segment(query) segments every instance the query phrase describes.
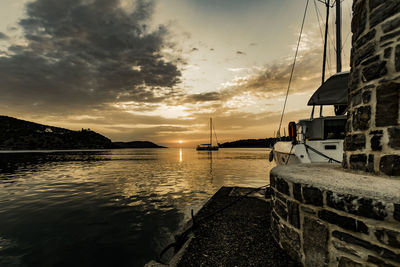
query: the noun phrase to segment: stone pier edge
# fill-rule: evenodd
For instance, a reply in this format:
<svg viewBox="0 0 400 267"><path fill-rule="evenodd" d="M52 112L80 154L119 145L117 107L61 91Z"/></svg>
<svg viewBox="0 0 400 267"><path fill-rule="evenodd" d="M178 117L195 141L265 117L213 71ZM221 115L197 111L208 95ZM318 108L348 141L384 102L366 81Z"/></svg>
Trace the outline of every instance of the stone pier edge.
<svg viewBox="0 0 400 267"><path fill-rule="evenodd" d="M290 166L281 166L271 171L270 178L272 193L271 231L278 244L294 259L307 266L400 266L400 203L386 202L357 194L345 194L331 190L322 189L305 182L296 182L284 176L285 170ZM334 167L325 166L328 177L329 169Z"/></svg>

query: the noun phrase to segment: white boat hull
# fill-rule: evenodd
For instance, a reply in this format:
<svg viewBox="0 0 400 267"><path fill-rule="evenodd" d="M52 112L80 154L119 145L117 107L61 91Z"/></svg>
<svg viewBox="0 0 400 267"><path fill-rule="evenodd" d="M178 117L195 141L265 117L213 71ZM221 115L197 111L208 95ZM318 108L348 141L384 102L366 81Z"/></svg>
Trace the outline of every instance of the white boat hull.
<svg viewBox="0 0 400 267"><path fill-rule="evenodd" d="M306 145L302 143L292 145L292 142L288 142L282 141L276 143L273 150L275 162L280 165L303 163L313 163L342 162L343 152L343 140L339 139L334 139L328 140L307 141Z"/></svg>

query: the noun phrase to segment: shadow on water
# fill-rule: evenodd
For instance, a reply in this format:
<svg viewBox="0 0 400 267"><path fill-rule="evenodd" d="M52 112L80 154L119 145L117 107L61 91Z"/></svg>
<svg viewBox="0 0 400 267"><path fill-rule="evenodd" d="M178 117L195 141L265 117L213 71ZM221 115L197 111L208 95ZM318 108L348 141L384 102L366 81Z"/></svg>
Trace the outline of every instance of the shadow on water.
<svg viewBox="0 0 400 267"><path fill-rule="evenodd" d="M14 173L20 169L28 169L32 170L47 163L55 162L76 161L92 161L107 160L107 151L68 151L50 152L40 151L36 152L32 151L27 153L19 152L11 152L7 153L3 152L0 153L0 173Z"/></svg>
<svg viewBox="0 0 400 267"><path fill-rule="evenodd" d="M97 200L80 198L79 203L58 204L42 209L29 210L34 206L43 206L47 204L38 202L25 208L15 209L1 214L0 228L5 237L11 239L14 243L0 249L0 266L143 266L146 261L156 257L156 252L150 248L157 248L161 246L157 238L168 239L171 232L175 231L183 217L177 210L162 211L155 208L140 206L107 206L107 200Z"/></svg>

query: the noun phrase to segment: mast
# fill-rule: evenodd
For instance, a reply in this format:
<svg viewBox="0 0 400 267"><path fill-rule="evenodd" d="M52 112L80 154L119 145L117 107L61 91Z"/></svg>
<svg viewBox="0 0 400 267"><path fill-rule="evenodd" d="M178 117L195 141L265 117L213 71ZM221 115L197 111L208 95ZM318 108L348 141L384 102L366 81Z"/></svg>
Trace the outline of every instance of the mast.
<svg viewBox="0 0 400 267"><path fill-rule="evenodd" d="M327 11L326 12L326 21L324 45L323 60L322 77L322 84L324 83L325 79L326 60L327 49L327 45L329 22L330 1L331 0L328 0L325 2Z"/></svg>
<svg viewBox="0 0 400 267"><path fill-rule="evenodd" d="M212 118L210 118L210 146L212 146Z"/></svg>
<svg viewBox="0 0 400 267"><path fill-rule="evenodd" d="M342 71L341 52L342 48L341 39L341 0L336 0L336 47L337 67L337 71L338 73Z"/></svg>

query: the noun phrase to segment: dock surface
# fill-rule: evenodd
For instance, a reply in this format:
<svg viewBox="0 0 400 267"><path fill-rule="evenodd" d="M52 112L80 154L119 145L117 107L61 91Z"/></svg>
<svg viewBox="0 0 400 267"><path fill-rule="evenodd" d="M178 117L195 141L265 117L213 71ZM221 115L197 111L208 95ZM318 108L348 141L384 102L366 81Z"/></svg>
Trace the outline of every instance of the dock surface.
<svg viewBox="0 0 400 267"><path fill-rule="evenodd" d="M177 266L281 266L287 267L300 265L290 259L290 258L274 241L269 230L270 218L270 203L254 196L254 194L244 196L250 192L251 188L230 187L222 187L205 205L194 217L195 223L193 230L193 237L181 254L179 259L176 263ZM227 206L229 207L220 212L216 212Z"/></svg>

